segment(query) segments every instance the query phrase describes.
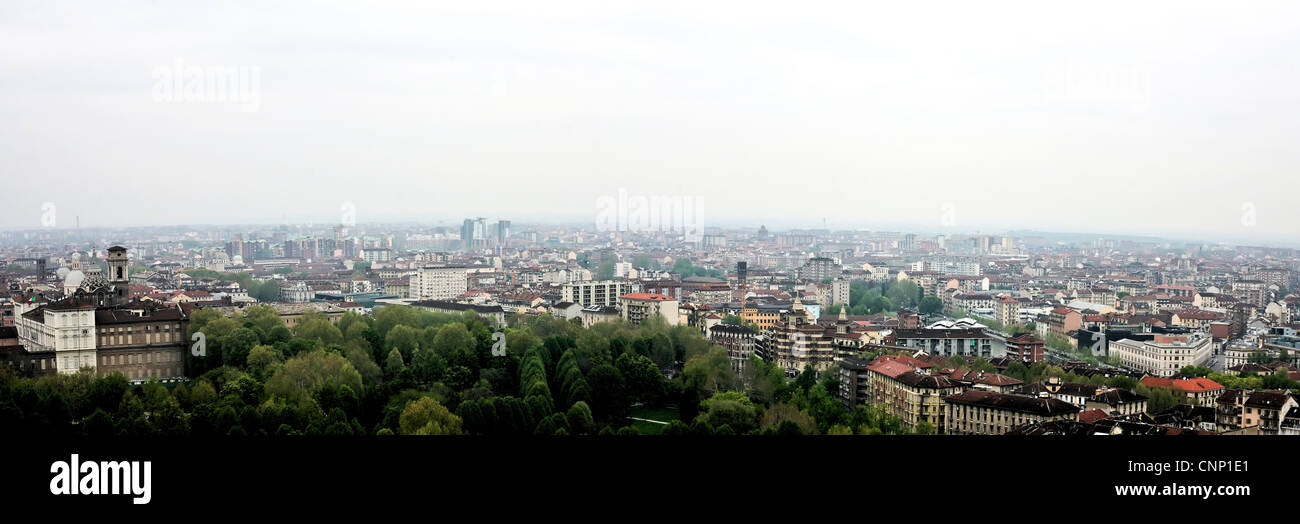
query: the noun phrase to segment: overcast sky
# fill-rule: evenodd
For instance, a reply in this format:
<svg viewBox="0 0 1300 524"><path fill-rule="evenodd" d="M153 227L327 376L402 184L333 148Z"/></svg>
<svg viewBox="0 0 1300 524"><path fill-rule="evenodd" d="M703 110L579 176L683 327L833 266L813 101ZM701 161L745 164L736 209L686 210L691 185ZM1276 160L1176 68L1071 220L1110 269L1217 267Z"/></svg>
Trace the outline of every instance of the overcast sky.
<svg viewBox="0 0 1300 524"><path fill-rule="evenodd" d="M161 224L338 221L345 202L355 206L357 221L443 221L464 217L595 220L598 199L624 189L633 195L699 198L708 225L786 225L996 232L1007 228L1293 242L1300 212L1295 200L1300 163L1300 7L1294 2L1099 2L1048 7L1041 2L874 3L655 1L636 8L617 2L274 2L9 2L0 3L0 167L4 172L0 228L41 228L42 203L55 204L58 227ZM217 71L231 67L250 88L241 93L174 90L165 78Z"/></svg>

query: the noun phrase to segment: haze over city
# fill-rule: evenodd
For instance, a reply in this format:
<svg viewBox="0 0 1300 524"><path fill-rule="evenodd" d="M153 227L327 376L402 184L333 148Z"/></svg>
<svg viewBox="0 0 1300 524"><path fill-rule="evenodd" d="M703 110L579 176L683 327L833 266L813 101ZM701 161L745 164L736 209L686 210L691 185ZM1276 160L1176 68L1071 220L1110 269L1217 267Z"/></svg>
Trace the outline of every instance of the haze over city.
<svg viewBox="0 0 1300 524"><path fill-rule="evenodd" d="M649 9L590 2L501 2L430 6L412 3L215 6L191 2L160 5L146 12L116 3L10 2L0 8L0 119L0 152L10 196L0 213L0 229L39 228L43 202L57 204L63 228L128 225L329 222L344 202L355 203L359 221L452 221L470 215L591 222L598 198L625 189L635 195L700 196L711 225L789 227L940 230L942 205L955 209L954 230L1104 232L1246 242L1287 242L1300 212L1276 185L1288 181L1300 158L1290 142L1298 127L1297 5L1280 2L1223 10L1218 4L1186 3L1176 10L1120 3L1087 12L1023 3L971 6L960 4L872 7L754 4L738 9L669 2ZM192 69L236 68L253 89L240 100L159 95L162 76ZM1254 208L1253 225L1245 225L1245 206Z"/></svg>

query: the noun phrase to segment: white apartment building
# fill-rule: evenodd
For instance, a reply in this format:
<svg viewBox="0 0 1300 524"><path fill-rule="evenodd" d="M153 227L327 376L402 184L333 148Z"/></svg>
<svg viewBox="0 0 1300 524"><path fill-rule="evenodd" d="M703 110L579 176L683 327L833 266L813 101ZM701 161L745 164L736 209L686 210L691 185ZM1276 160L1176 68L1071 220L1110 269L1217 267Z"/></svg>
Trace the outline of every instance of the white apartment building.
<svg viewBox="0 0 1300 524"><path fill-rule="evenodd" d="M633 271L633 265L629 262L619 262L614 264L615 273L613 274L618 278L630 278L630 276Z"/></svg>
<svg viewBox="0 0 1300 524"><path fill-rule="evenodd" d="M392 249L386 248L363 248L361 253L363 261L372 263L377 262L392 261Z"/></svg>
<svg viewBox="0 0 1300 524"><path fill-rule="evenodd" d="M994 303L995 297L989 294L983 293L967 293L965 294L959 294L953 297L953 303L954 307L974 313L980 313L992 316L994 312Z"/></svg>
<svg viewBox="0 0 1300 524"><path fill-rule="evenodd" d="M409 291L409 297L420 300L449 300L468 292L468 277L469 269L465 266L428 266L419 268L416 273L410 278Z"/></svg>
<svg viewBox="0 0 1300 524"><path fill-rule="evenodd" d="M1109 354L1119 358L1123 365L1139 370L1158 377L1169 377L1175 375L1183 367L1204 365L1212 355L1212 338L1198 333L1180 336L1157 336L1151 341L1140 341L1125 339L1109 342Z"/></svg>
<svg viewBox="0 0 1300 524"><path fill-rule="evenodd" d="M542 275L542 282L550 284L564 284L574 282L590 281L592 277L590 270L579 268L573 269L563 269L546 271Z"/></svg>
<svg viewBox="0 0 1300 524"><path fill-rule="evenodd" d="M587 281L567 283L562 287L562 301L571 302L578 304L584 307L591 306L616 306L620 296L639 291L640 286L632 281L622 280L605 280L603 281Z"/></svg>

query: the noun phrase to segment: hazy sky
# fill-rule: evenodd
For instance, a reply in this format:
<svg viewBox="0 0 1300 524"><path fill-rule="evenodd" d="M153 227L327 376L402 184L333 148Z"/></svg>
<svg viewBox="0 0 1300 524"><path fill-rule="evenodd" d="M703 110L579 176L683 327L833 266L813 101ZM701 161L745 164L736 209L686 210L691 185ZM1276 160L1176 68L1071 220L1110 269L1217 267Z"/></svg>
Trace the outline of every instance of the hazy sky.
<svg viewBox="0 0 1300 524"><path fill-rule="evenodd" d="M0 4L0 157L5 196L0 228L41 228L43 202L56 205L57 227L161 224L338 221L343 204L352 203L358 221L444 221L461 217L595 220L598 198L618 194L699 198L707 224L881 228L909 225L929 230L994 231L1017 228L1293 242L1300 211L1294 200L1300 164L1300 6L1293 2L1102 2L1049 6L1042 2L865 3L656 1L633 7L621 2L262 2L8 2ZM241 75L247 94L168 90L167 75L212 74L224 66Z"/></svg>

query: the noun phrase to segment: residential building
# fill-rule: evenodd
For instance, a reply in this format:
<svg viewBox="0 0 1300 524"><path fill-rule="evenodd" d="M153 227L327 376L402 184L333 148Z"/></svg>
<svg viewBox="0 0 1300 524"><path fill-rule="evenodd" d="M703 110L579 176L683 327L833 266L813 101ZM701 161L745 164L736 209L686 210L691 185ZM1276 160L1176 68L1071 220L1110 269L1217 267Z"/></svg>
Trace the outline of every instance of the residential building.
<svg viewBox="0 0 1300 524"><path fill-rule="evenodd" d="M468 292L468 284L469 268L465 266L448 265L446 266L428 266L420 267L410 279L408 290L410 297L419 300L449 300Z"/></svg>
<svg viewBox="0 0 1300 524"><path fill-rule="evenodd" d="M1006 353L1007 357L1030 363L1037 362L1044 360L1044 341L1036 337L1030 333L1021 333L1006 339Z"/></svg>
<svg viewBox="0 0 1300 524"><path fill-rule="evenodd" d="M1050 396L1027 396L972 389L944 398L945 413L942 433L952 435L1001 435L1023 425L1074 419L1080 411L1079 407Z"/></svg>
<svg viewBox="0 0 1300 524"><path fill-rule="evenodd" d="M1199 333L1194 333L1189 335L1155 335L1151 341L1142 341L1127 339L1109 341L1109 355L1118 359L1125 366L1158 377L1171 377L1185 366L1202 366L1210 359L1213 353L1212 338Z"/></svg>
<svg viewBox="0 0 1300 524"><path fill-rule="evenodd" d="M722 346L726 349L731 360L733 372L743 373L747 366L750 357L754 355L757 332L749 327L723 324L717 324L708 328L709 338L712 343Z"/></svg>
<svg viewBox="0 0 1300 524"><path fill-rule="evenodd" d="M635 282L628 280L604 280L600 281L587 281L567 283L562 286L562 300L572 302L585 306L615 306L619 304L619 297L632 293L639 292L639 287ZM667 296L659 293L653 293L658 296Z"/></svg>
<svg viewBox="0 0 1300 524"><path fill-rule="evenodd" d="M656 315L662 317L668 325L677 325L679 320L678 301L667 296L648 293L629 293L617 298L622 319L634 325L639 325L651 317Z"/></svg>

